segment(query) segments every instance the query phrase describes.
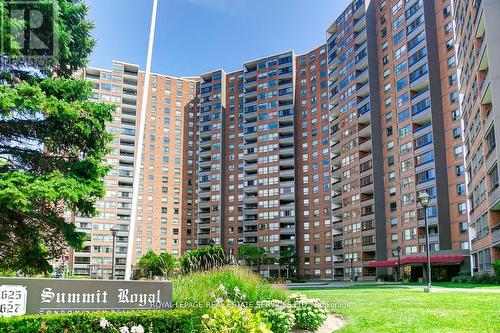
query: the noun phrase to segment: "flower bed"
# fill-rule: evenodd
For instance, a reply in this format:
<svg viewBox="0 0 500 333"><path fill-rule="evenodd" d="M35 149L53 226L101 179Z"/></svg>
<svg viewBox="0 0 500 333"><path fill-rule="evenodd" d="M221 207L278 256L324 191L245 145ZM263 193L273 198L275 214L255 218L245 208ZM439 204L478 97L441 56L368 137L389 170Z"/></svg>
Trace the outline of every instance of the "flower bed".
<svg viewBox="0 0 500 333"><path fill-rule="evenodd" d="M29 315L18 317L0 319L0 332L5 333L62 333L60 332L70 333L120 332L120 328L127 327L128 331L122 330L122 332L137 333L141 333L139 326L143 328L144 332L161 333L165 332L184 333L193 331L193 315L192 311L185 309L178 309L174 310L148 311L118 312L103 312L60 314L38 315ZM104 326L102 320L104 318L110 325ZM132 327L135 327L135 332L131 331Z"/></svg>

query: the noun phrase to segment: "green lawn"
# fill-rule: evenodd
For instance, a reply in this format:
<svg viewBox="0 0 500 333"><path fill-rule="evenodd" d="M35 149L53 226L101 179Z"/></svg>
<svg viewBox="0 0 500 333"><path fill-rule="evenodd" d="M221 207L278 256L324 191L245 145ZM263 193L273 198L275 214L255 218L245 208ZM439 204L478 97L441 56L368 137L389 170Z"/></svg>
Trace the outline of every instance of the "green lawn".
<svg viewBox="0 0 500 333"><path fill-rule="evenodd" d="M321 289L314 290L308 289L296 290L312 298L319 298L328 302L348 305L344 307L332 307L333 312L342 314L347 322L347 326L338 332L352 332L358 333L363 332L441 332L500 332L500 293L483 293L449 292L424 293L421 289L410 289L389 287L364 286L360 287Z"/></svg>
<svg viewBox="0 0 500 333"><path fill-rule="evenodd" d="M448 288L465 288L469 289L473 288L488 289L500 289L500 285L496 284L471 284L463 283L441 282L433 282L432 285L437 286ZM417 285L424 286L427 284L425 283L404 283L401 285L406 285L413 286Z"/></svg>

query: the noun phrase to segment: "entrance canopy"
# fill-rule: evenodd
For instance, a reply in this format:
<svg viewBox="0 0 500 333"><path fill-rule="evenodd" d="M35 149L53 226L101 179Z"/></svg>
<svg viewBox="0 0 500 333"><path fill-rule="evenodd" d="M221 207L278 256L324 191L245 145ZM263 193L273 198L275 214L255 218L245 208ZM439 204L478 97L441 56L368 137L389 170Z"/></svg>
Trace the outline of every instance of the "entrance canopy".
<svg viewBox="0 0 500 333"><path fill-rule="evenodd" d="M458 254L454 254L452 255L431 255L431 264L460 264L464 259L464 255ZM411 264L426 263L426 255L411 255L400 258L400 264L402 265ZM399 265L397 259L392 259L385 261L374 261L370 262L370 267L391 267Z"/></svg>

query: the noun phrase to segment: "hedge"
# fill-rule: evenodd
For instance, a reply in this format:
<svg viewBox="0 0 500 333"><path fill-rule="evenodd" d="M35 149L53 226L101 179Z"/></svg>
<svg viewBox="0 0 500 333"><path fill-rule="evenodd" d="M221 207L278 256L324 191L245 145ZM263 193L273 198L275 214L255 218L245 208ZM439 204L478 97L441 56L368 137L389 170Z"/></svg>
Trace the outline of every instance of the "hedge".
<svg viewBox="0 0 500 333"><path fill-rule="evenodd" d="M173 310L143 311L117 312L103 312L60 314L34 315L30 315L8 318L0 318L0 332L5 333L84 333L105 332L99 325L100 319L104 317L117 328L124 326L142 325L147 333L152 322L153 326L153 332L156 333L164 332L175 333L193 332L193 315L192 311L183 309L177 309Z"/></svg>

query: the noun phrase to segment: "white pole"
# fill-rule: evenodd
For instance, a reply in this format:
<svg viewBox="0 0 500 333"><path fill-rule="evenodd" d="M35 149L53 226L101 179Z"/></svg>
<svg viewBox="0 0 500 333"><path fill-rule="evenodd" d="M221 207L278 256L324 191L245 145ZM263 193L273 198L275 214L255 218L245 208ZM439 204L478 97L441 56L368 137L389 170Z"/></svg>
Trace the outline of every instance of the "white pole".
<svg viewBox="0 0 500 333"><path fill-rule="evenodd" d="M146 68L142 96L141 112L140 116L137 139L137 153L134 160L134 168L133 187L131 211L127 251L125 275L125 280L130 280L131 276L132 263L134 244L136 219L137 211L139 187L143 150L146 114L148 98L150 75L152 56L157 10L157 0L153 0L153 5L150 29ZM141 81L138 81L138 85L140 85Z"/></svg>

